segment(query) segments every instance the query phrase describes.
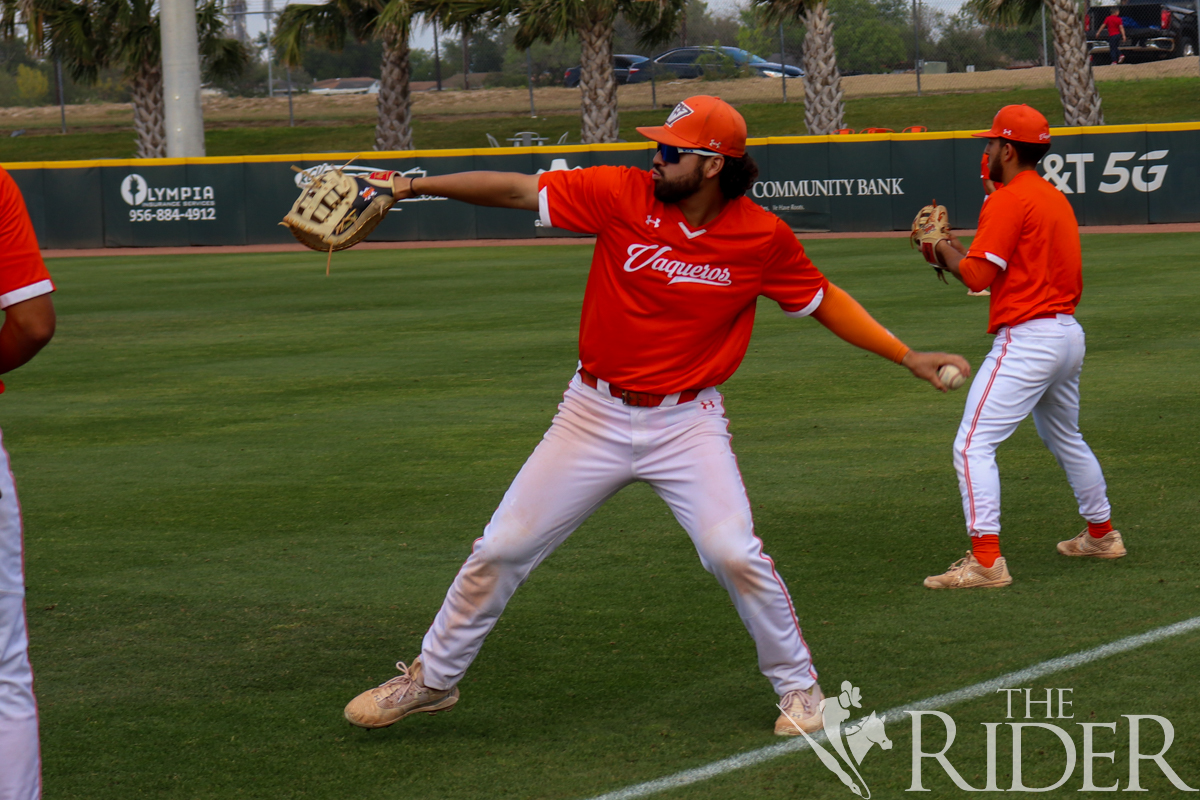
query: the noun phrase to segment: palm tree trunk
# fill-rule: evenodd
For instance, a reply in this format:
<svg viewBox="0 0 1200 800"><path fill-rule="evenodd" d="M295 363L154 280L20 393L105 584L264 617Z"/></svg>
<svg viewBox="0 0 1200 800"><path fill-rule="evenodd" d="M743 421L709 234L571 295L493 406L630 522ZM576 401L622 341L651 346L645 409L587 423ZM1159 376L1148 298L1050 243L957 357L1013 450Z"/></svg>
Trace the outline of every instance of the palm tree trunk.
<svg viewBox="0 0 1200 800"><path fill-rule="evenodd" d="M806 30L803 55L805 100L805 122L809 135L828 135L843 127L845 109L836 58L832 25L827 2L823 1L805 8L804 15Z"/></svg>
<svg viewBox="0 0 1200 800"><path fill-rule="evenodd" d="M164 109L162 69L160 62L150 63L143 62L138 67L131 81L131 102L134 114L134 125L137 136L137 158L163 158L167 156Z"/></svg>
<svg viewBox="0 0 1200 800"><path fill-rule="evenodd" d="M619 127L617 107L617 86L613 68L612 49L614 30L613 18L609 17L596 20L580 28L579 34L582 47L580 83L581 93L582 140L584 144L617 142Z"/></svg>
<svg viewBox="0 0 1200 800"><path fill-rule="evenodd" d="M391 27L384 30L383 44L384 45L374 147L376 151L413 150L413 141L411 123L410 70L408 30Z"/></svg>
<svg viewBox="0 0 1200 800"><path fill-rule="evenodd" d="M1090 60L1086 47L1086 31L1081 11L1074 0L1046 0L1051 19L1054 36L1058 84L1066 125L1071 126L1104 125L1104 120L1099 93L1096 88Z"/></svg>

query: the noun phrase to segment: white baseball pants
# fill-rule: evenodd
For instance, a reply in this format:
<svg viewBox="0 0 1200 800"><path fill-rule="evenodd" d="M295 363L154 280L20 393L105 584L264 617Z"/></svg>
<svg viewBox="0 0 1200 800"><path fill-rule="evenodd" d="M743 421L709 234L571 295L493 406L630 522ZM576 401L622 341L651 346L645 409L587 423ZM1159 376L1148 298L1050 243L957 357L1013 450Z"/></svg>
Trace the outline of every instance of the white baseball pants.
<svg viewBox="0 0 1200 800"><path fill-rule="evenodd" d="M19 504L7 454L0 441L0 800L37 800L41 795L41 777L37 711L33 688L33 676L29 660L24 599L25 592L23 572L23 534Z"/></svg>
<svg viewBox="0 0 1200 800"><path fill-rule="evenodd" d="M512 595L534 569L611 496L635 481L646 481L668 505L695 545L703 567L725 588L756 645L760 668L779 694L812 686L817 676L786 587L753 530L750 506L732 449L721 394L710 387L689 403L648 408L627 406L610 396L605 381L593 390L575 376L548 431L520 471L454 581L422 645L422 663L427 686L444 689L455 685L463 676Z"/></svg>
<svg viewBox="0 0 1200 800"><path fill-rule="evenodd" d="M1056 318L1036 319L998 331L993 347L973 379L953 451L968 532L973 536L1000 533L1000 479L994 452L1032 412L1039 436L1064 470L1076 497L1081 515L1089 522L1100 523L1109 520L1111 513L1101 466L1079 431L1079 380L1085 352L1085 334L1072 315L1059 314Z"/></svg>

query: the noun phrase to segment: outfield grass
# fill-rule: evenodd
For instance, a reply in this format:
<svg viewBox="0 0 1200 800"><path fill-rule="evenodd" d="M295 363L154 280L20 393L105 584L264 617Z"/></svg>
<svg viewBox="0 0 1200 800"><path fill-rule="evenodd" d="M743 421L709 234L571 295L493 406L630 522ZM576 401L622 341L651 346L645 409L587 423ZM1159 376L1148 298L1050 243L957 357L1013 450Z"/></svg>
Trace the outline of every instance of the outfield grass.
<svg viewBox="0 0 1200 800"><path fill-rule="evenodd" d="M1043 111L1052 125L1064 125L1059 95L1052 87L1011 91L854 98L846 100L846 125L851 128L882 127L898 131L913 125L923 125L934 131L967 130L986 127L997 109L1009 103L1027 103ZM214 156L371 150L374 139L374 124L365 120L335 125L222 128L206 132L207 154ZM414 140L418 149L487 148L486 133L502 142L517 131L534 129L554 143L565 132L572 143L580 141L580 117L576 114L553 114L533 120L527 115L455 118L447 116L413 118ZM1167 78L1141 81L1113 81L1100 84L1107 124L1134 124L1195 121L1200 103L1200 78ZM137 146L132 130L61 134L47 129L16 138L0 138L0 162L104 158L133 158ZM764 103L739 105L752 136L805 135L803 103ZM629 141L642 140L635 127L662 124L664 110L622 109L620 137Z"/></svg>
<svg viewBox="0 0 1200 800"><path fill-rule="evenodd" d="M41 707L47 798L583 798L773 743L774 697L728 597L701 568L686 536L647 486L629 487L595 515L521 588L462 685L462 700L452 712L369 733L346 725L340 710L354 694L393 675L393 661L411 659L452 578L513 476L544 431L576 361L575 337L589 248L566 247L344 252L328 278L314 253L54 259L58 337L33 363L6 377L2 419L27 521L28 608ZM1196 351L1197 234L1085 238L1086 294L1078 315L1089 333L1082 426L1103 464L1130 556L1116 563L1081 563L1056 556L1053 544L1081 529L1067 482L1027 422L1001 451L1006 554L1016 582L1007 589L964 594L928 592L920 582L967 548L949 449L965 395L941 396L891 364L843 344L810 320L790 321L764 301L744 367L724 388L738 454L762 538L790 587L827 692L849 679L862 688L864 710L890 708L1200 613ZM962 352L977 366L988 347L985 302L928 279L902 241L821 240L808 247L817 264L913 346ZM1078 720L1125 723L1119 714L1165 714L1176 726L1169 762L1192 786L1200 786L1200 714L1195 699L1198 633L1049 678L1041 685L1073 688ZM678 798L846 798L849 792L808 752L672 793ZM950 756L970 782L982 769L980 721L1004 721L1001 695L954 708L962 739ZM877 797L895 796L909 784L908 724L889 726L895 749L864 760L864 775ZM1030 786L1050 784L1063 764L1056 744L1031 732L1024 763ZM1126 774L1124 745L1097 736L1097 751L1116 750L1116 762L1096 761L1098 785ZM924 782L937 798L961 796L936 768ZM1157 797L1171 787L1149 763L1142 783Z"/></svg>

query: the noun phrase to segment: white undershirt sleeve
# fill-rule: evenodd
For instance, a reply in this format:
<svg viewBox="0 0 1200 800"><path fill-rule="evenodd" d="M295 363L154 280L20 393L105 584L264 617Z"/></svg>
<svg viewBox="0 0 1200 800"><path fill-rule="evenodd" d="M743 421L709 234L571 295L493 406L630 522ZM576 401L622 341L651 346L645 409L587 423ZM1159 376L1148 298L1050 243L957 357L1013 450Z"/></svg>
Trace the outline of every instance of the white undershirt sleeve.
<svg viewBox="0 0 1200 800"><path fill-rule="evenodd" d="M783 311L787 317L798 318L809 316L818 308L823 300L824 294L824 290L820 289L810 303L801 309L794 311Z"/></svg>
<svg viewBox="0 0 1200 800"><path fill-rule="evenodd" d="M548 200L548 187L542 187L538 193L538 203L540 220L543 227L554 227L551 221Z"/></svg>
<svg viewBox="0 0 1200 800"><path fill-rule="evenodd" d="M46 279L9 292L0 296L0 310L35 297L53 292L54 288L51 280Z"/></svg>

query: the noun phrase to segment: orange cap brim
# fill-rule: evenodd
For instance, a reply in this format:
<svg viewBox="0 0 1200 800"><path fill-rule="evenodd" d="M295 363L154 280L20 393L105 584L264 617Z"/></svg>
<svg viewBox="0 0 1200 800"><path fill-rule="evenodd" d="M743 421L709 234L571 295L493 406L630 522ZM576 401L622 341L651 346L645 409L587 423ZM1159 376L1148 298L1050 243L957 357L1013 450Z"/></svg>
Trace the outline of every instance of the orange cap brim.
<svg viewBox="0 0 1200 800"><path fill-rule="evenodd" d="M1003 138L1012 141L1032 144L1045 143L1049 143L1051 139L1047 139L1041 142L1013 136L1006 136L1001 132L993 130L983 132L970 134L971 137L978 138Z"/></svg>

